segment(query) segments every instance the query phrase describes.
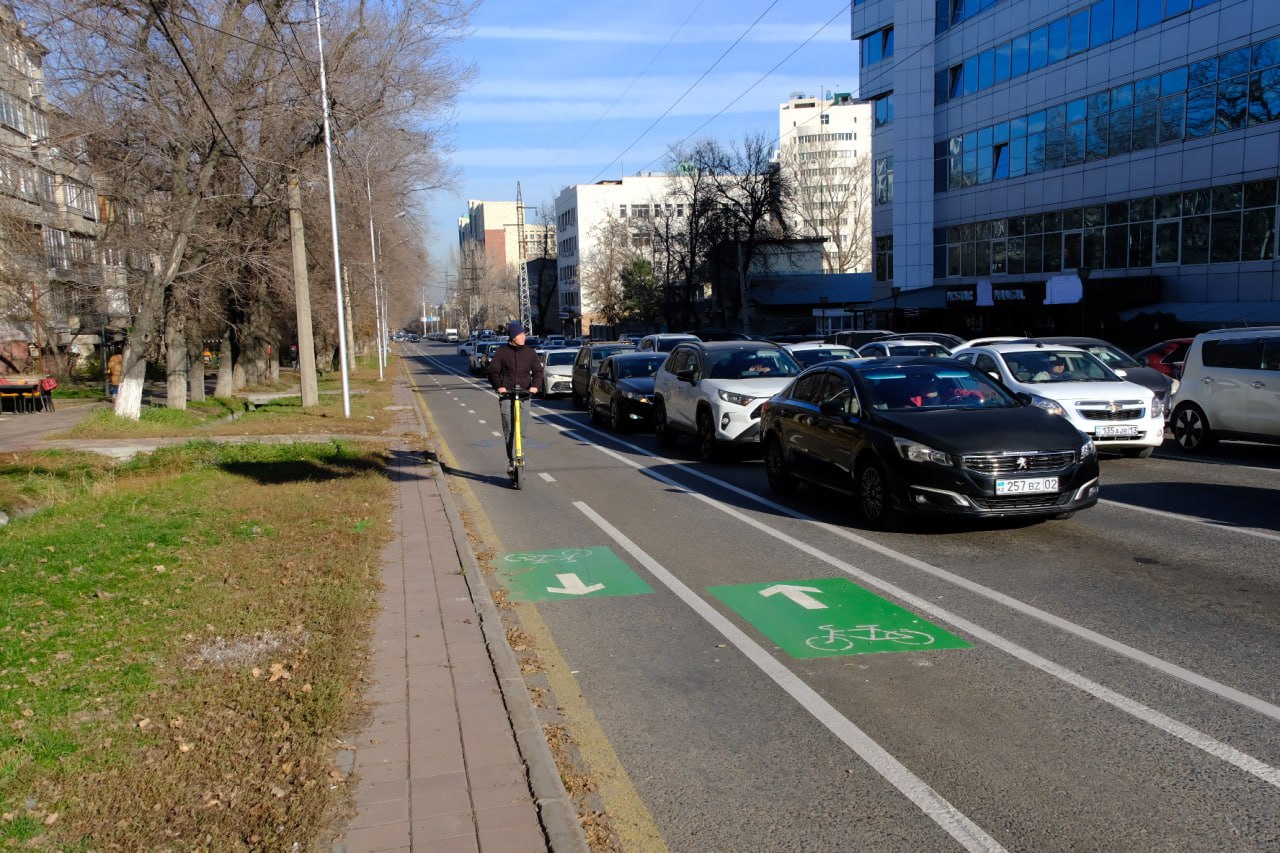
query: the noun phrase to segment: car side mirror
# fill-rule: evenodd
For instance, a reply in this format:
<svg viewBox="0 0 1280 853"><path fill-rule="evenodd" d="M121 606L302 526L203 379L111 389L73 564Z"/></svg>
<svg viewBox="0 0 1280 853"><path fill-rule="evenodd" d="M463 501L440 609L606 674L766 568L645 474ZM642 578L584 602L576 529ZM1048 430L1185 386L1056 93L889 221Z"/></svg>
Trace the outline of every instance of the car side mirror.
<svg viewBox="0 0 1280 853"><path fill-rule="evenodd" d="M847 416L845 415L856 416L858 413L858 405L856 400L849 403L847 409L845 400L828 400L819 403L819 410L822 415L830 417Z"/></svg>
<svg viewBox="0 0 1280 853"><path fill-rule="evenodd" d="M686 368L676 372L676 378L681 381L692 383L695 381L695 371L691 368Z"/></svg>

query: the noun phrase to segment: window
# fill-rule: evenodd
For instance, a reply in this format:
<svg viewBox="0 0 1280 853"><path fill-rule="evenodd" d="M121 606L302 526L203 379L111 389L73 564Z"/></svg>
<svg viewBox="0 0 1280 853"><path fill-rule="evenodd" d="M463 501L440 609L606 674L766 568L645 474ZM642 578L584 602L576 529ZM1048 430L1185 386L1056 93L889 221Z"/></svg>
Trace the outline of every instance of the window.
<svg viewBox="0 0 1280 853"><path fill-rule="evenodd" d="M43 232L47 258L50 267L60 270L68 270L71 266L71 261L68 232L46 227Z"/></svg>
<svg viewBox="0 0 1280 853"><path fill-rule="evenodd" d="M874 171L875 175L875 204L888 204L893 202L893 157L891 155L875 161Z"/></svg>
<svg viewBox="0 0 1280 853"><path fill-rule="evenodd" d="M826 113L822 113L820 117L820 123L823 125L830 125L830 115Z"/></svg>

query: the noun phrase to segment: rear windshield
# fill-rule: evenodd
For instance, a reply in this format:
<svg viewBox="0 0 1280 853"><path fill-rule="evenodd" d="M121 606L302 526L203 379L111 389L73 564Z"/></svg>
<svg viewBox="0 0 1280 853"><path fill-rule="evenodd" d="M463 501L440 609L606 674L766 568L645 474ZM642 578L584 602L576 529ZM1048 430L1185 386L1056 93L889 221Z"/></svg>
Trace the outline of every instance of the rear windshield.
<svg viewBox="0 0 1280 853"><path fill-rule="evenodd" d="M857 354L851 349L846 347L831 346L833 347L797 350L791 351L792 356L805 368L823 362L844 359L852 357Z"/></svg>
<svg viewBox="0 0 1280 853"><path fill-rule="evenodd" d="M563 351L559 351L547 352L544 364L550 366L572 365L576 357L577 352L573 350L567 350Z"/></svg>
<svg viewBox="0 0 1280 853"><path fill-rule="evenodd" d="M657 370L667 358L662 355L655 355L647 358L637 358L627 357L615 361L618 379L629 379L650 377L654 376Z"/></svg>

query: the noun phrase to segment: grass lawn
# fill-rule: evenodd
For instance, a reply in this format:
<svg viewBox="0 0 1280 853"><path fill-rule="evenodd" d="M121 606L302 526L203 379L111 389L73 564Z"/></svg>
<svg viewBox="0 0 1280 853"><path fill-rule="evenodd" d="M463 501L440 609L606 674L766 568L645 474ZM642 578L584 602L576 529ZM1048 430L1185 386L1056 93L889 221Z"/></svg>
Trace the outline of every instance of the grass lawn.
<svg viewBox="0 0 1280 853"><path fill-rule="evenodd" d="M366 382L352 401L352 418L303 410L295 403L262 407L226 423L229 400L183 412L148 411L138 424L91 416L80 435L211 435L236 424L245 435L334 433L345 437L280 443L225 444L199 438L118 464L93 454L46 451L5 456L0 465L0 508L14 517L0 532L0 845L66 850L144 849L155 850L311 849L350 805L350 794L331 765L335 743L357 727L370 621L376 610L381 550L391 532L387 436L363 441L355 424L391 425L387 384Z"/></svg>

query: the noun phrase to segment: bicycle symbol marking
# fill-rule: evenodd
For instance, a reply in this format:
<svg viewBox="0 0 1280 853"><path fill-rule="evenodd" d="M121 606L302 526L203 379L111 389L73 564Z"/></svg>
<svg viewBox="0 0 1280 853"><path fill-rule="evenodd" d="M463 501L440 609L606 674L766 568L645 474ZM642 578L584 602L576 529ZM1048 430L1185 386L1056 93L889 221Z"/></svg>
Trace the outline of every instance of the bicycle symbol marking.
<svg viewBox="0 0 1280 853"><path fill-rule="evenodd" d="M588 557L593 553L591 549L578 548L544 553L519 553L509 554L504 557L504 562L540 565L566 563L575 563L579 558Z"/></svg>
<svg viewBox="0 0 1280 853"><path fill-rule="evenodd" d="M812 637L806 640L806 645L818 651L837 652L851 650L858 641L873 642L885 641L907 646L919 647L931 645L935 640L934 636L924 632L908 629L884 629L877 625L860 625L848 628L839 628L833 625L821 625L818 630L825 632L822 636Z"/></svg>

